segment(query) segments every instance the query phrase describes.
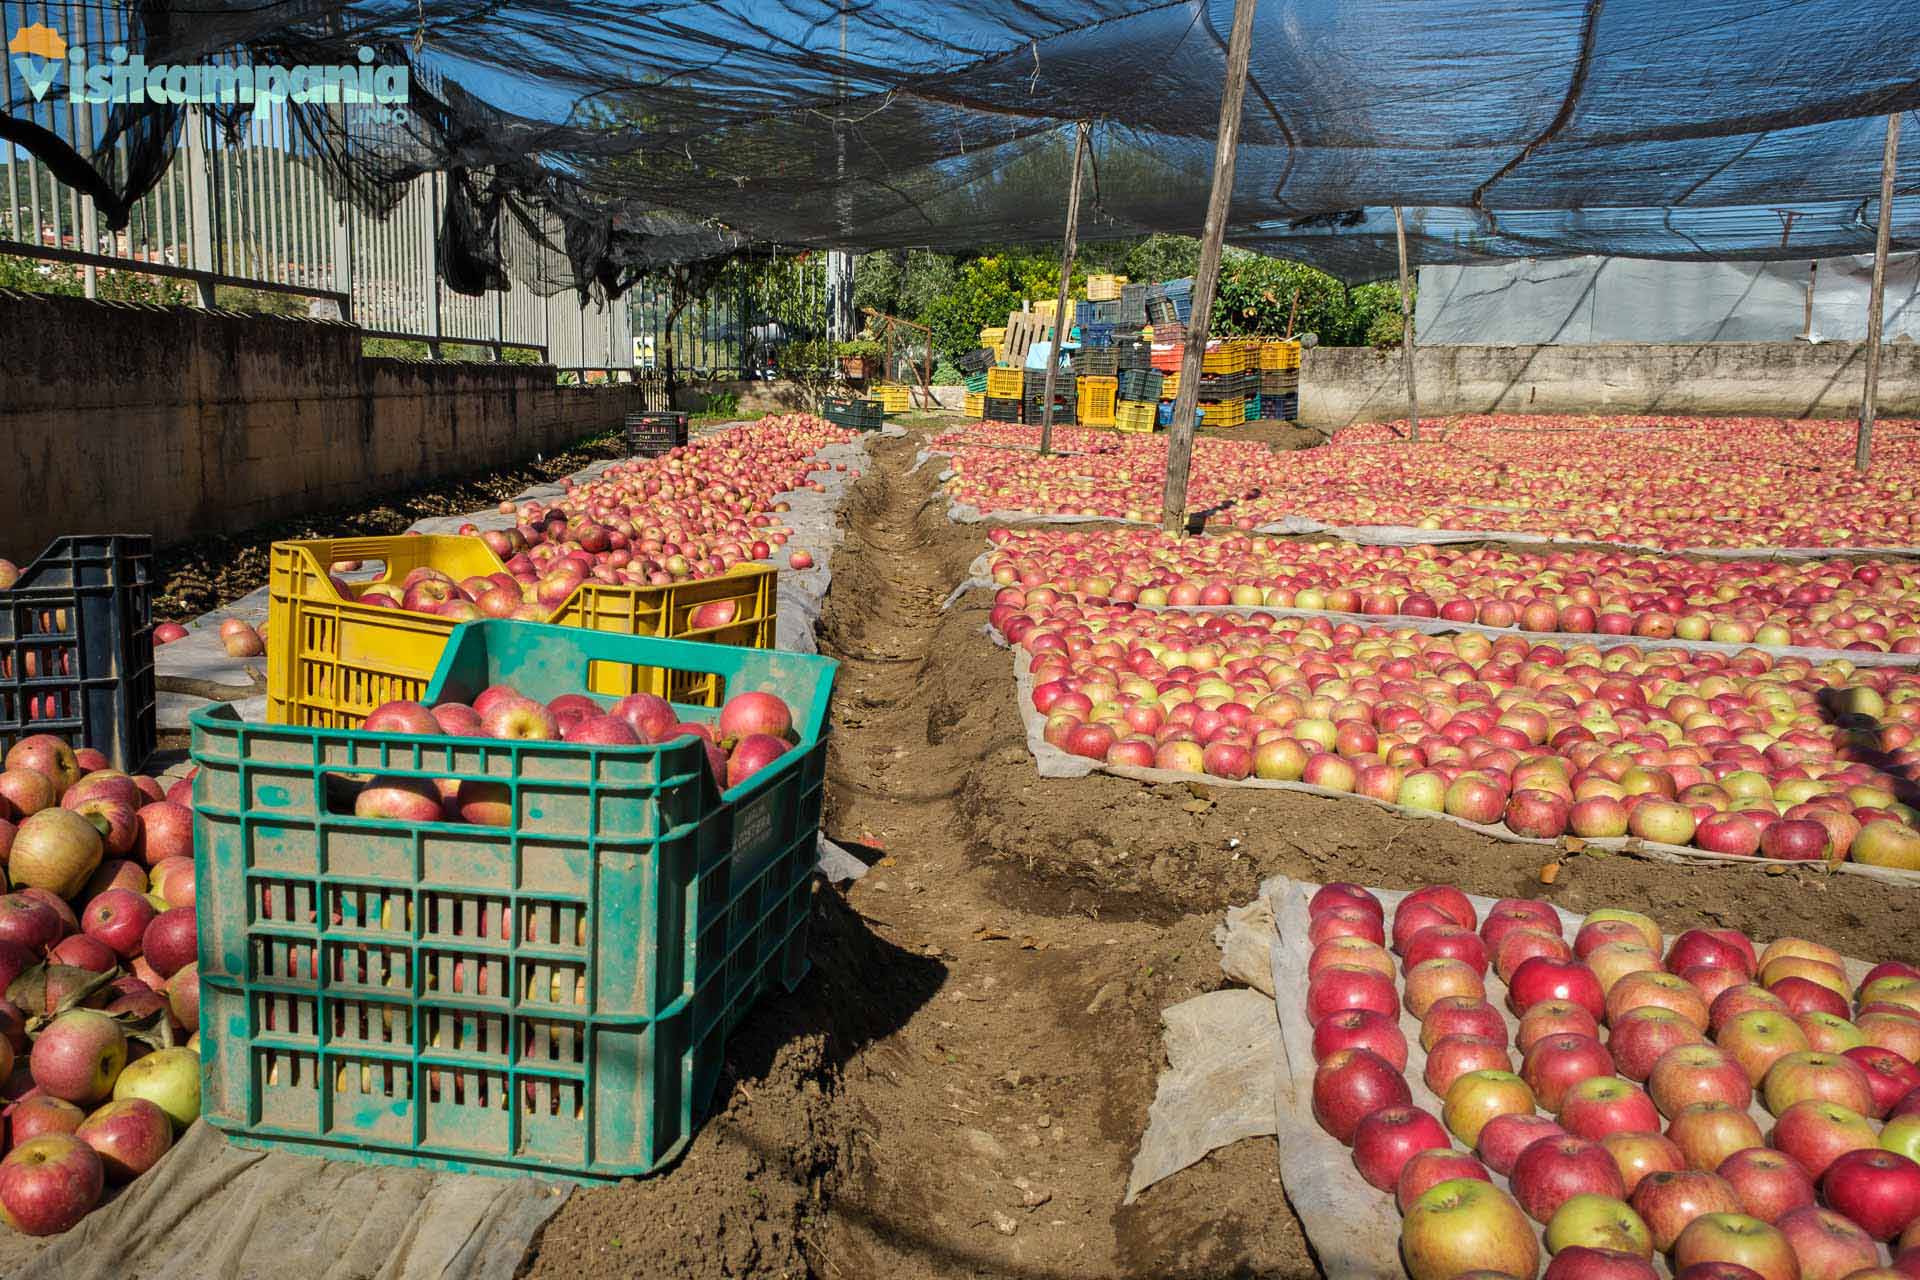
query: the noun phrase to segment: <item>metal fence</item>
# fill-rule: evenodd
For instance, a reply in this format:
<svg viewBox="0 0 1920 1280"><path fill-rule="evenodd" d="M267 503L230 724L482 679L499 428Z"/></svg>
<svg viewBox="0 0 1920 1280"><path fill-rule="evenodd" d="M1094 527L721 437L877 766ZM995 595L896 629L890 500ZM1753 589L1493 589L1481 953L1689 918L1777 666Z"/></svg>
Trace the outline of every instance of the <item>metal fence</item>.
<svg viewBox="0 0 1920 1280"><path fill-rule="evenodd" d="M824 254L796 260L770 256L739 261L710 290L686 304L667 331L673 298L668 283L650 278L637 284L628 294L637 369L663 370L670 342L676 372L721 377L755 377L773 369L784 346L824 339L827 321L827 287Z"/></svg>
<svg viewBox="0 0 1920 1280"><path fill-rule="evenodd" d="M451 291L440 278L437 235L445 195L443 174L422 175L385 218L372 217L330 194L311 145L294 129L285 108L256 108L240 138L226 138L200 110L187 107L180 146L156 187L135 206L125 230L111 233L99 223L90 200L59 183L42 161L0 142L0 252L77 265L91 297L102 269L125 269L189 282L203 304L212 305L218 285L307 297L313 314L350 320L371 336L425 341L436 354L443 343L530 349L564 370L630 370L635 360L629 305L582 304L572 290L545 298L516 283L509 291L474 297ZM99 60L126 36L125 10L117 6L0 0L0 38L43 25ZM0 105L16 104L17 113L91 155L107 132L107 105L72 102L63 77L39 102L32 101L13 54L0 61ZM530 239L526 229L503 218L503 237ZM118 139L111 160L124 168L129 158L125 139Z"/></svg>

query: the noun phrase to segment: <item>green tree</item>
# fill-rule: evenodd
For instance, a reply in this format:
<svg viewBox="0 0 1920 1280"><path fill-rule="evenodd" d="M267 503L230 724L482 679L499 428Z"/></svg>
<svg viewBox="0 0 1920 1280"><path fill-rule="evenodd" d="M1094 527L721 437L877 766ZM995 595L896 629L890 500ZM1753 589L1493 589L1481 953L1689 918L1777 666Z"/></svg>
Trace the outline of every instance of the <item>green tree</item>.
<svg viewBox="0 0 1920 1280"><path fill-rule="evenodd" d="M1197 272L1200 246L1198 240L1190 236L1155 234L1147 237L1136 244L1126 253L1124 272L1132 283L1151 283L1190 277Z"/></svg>

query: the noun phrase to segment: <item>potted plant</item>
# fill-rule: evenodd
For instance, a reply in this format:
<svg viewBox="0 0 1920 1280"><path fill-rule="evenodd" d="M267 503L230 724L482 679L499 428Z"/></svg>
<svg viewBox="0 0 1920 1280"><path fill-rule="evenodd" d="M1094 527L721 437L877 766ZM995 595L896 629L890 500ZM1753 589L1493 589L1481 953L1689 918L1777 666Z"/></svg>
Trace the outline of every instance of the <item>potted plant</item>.
<svg viewBox="0 0 1920 1280"><path fill-rule="evenodd" d="M882 350L881 344L876 341L864 338L835 344L834 351L842 374L849 379L862 380L878 374Z"/></svg>

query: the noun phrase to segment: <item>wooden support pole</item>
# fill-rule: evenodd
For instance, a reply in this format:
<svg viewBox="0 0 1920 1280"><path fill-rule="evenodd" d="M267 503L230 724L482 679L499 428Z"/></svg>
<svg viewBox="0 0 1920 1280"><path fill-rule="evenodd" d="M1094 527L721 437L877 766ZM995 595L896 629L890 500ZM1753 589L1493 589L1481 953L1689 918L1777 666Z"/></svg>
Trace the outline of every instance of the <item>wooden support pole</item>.
<svg viewBox="0 0 1920 1280"><path fill-rule="evenodd" d="M1200 256L1194 282L1191 313L1171 423L1163 507L1163 526L1170 534L1184 531L1200 377L1234 180L1235 162L1249 62L1256 0L1236 0L1227 53L1226 81L1222 98L1210 195L1204 222Z"/></svg>
<svg viewBox="0 0 1920 1280"><path fill-rule="evenodd" d="M1865 376L1854 463L1856 470L1863 473L1868 470L1871 459L1871 438L1875 417L1883 328L1884 282L1890 239L1894 182L1901 114L1896 111L1887 118L1875 256L1871 280L1867 328Z"/></svg>
<svg viewBox="0 0 1920 1280"><path fill-rule="evenodd" d="M1417 399L1414 346L1415 340L1404 217L1402 207L1395 205L1394 212L1398 247L1400 300L1403 317L1402 358L1411 440L1418 443L1420 436L1420 425Z"/></svg>
<svg viewBox="0 0 1920 1280"><path fill-rule="evenodd" d="M1066 313L1072 271L1076 250L1083 158L1090 144L1089 122L1083 120L1076 123L1076 137L1066 216L1062 262L1054 323L1054 336L1045 373L1040 454L1046 457L1050 452L1054 412L1054 397L1058 365L1070 326Z"/></svg>

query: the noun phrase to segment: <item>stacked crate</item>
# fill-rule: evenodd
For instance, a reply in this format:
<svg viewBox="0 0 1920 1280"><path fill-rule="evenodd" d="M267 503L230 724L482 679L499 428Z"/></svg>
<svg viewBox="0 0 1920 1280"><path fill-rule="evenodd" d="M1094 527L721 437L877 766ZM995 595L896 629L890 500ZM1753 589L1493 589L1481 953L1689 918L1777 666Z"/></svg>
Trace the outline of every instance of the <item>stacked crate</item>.
<svg viewBox="0 0 1920 1280"><path fill-rule="evenodd" d="M1120 431L1132 433L1151 433L1155 428L1159 409L1155 402L1123 401L1116 403L1114 426Z"/></svg>
<svg viewBox="0 0 1920 1280"><path fill-rule="evenodd" d="M1162 398L1165 375L1154 369L1131 368L1121 370L1117 376L1117 392L1119 400L1152 404Z"/></svg>
<svg viewBox="0 0 1920 1280"><path fill-rule="evenodd" d="M1081 347L1070 352L1074 374L1078 377L1115 377L1118 372L1118 352L1113 348L1093 348Z"/></svg>
<svg viewBox="0 0 1920 1280"><path fill-rule="evenodd" d="M1269 340L1261 344L1259 356L1261 410L1264 417L1291 421L1297 419L1301 347L1297 341Z"/></svg>
<svg viewBox="0 0 1920 1280"><path fill-rule="evenodd" d="M1074 377L1069 370L1062 369L1055 373L1052 420L1055 425L1076 423L1078 411L1078 396ZM1038 424L1044 420L1046 399L1046 369L1029 369L1024 371L1025 380L1023 397L1024 419L1028 424Z"/></svg>
<svg viewBox="0 0 1920 1280"><path fill-rule="evenodd" d="M1087 299L1096 302L1112 302L1121 300L1124 287L1128 284L1128 277L1123 275L1101 274L1090 274L1087 279Z"/></svg>
<svg viewBox="0 0 1920 1280"><path fill-rule="evenodd" d="M980 393L967 392L964 397L964 414L971 419L980 420L984 419L985 409L985 395Z"/></svg>
<svg viewBox="0 0 1920 1280"><path fill-rule="evenodd" d="M1087 376L1074 379L1078 395L1079 423L1088 426L1112 426L1115 420L1118 380L1113 376Z"/></svg>

